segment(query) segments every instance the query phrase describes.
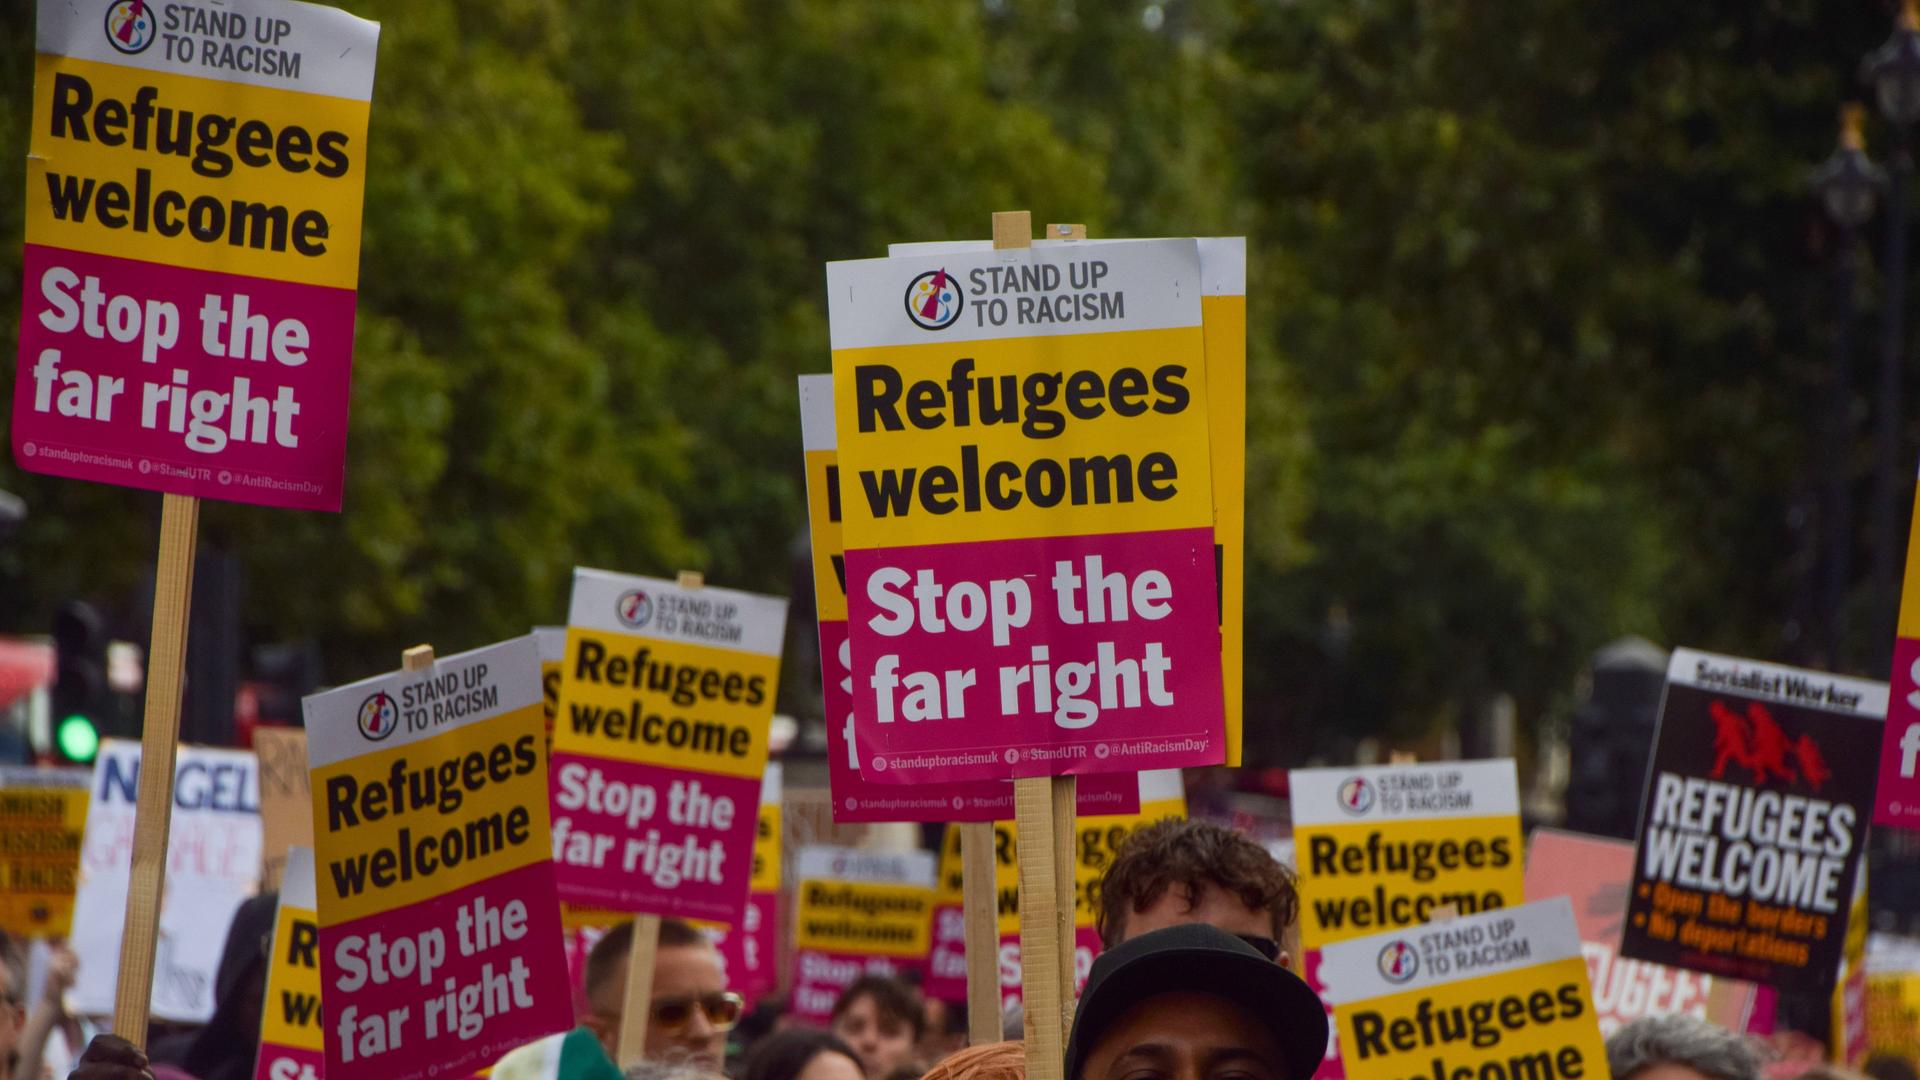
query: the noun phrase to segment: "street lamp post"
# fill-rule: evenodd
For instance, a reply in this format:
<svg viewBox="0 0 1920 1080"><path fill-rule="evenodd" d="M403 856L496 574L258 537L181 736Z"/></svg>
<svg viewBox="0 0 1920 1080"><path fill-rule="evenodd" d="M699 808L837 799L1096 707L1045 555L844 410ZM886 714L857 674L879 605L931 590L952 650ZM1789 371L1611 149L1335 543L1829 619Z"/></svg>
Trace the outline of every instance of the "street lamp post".
<svg viewBox="0 0 1920 1080"><path fill-rule="evenodd" d="M1845 608L1849 581L1851 452L1851 332L1856 284L1857 230L1870 218L1885 177L1867 158L1861 129L1862 109L1855 103L1843 108L1837 149L1815 173L1812 184L1827 215L1837 227L1834 249L1834 355L1829 377L1824 441L1827 461L1826 488L1822 518L1825 524L1822 601L1828 667L1836 671L1845 667Z"/></svg>
<svg viewBox="0 0 1920 1080"><path fill-rule="evenodd" d="M1908 188L1913 168L1909 145L1909 128L1920 119L1920 20L1914 0L1905 0L1890 38L1863 61L1863 76L1872 86L1882 114L1889 122L1891 141L1887 206L1887 235L1884 259L1875 446L1873 597L1872 607L1875 672L1889 671L1898 598L1901 543L1898 509L1901 502L1900 451L1902 420L1900 367L1904 352L1904 306L1906 298Z"/></svg>

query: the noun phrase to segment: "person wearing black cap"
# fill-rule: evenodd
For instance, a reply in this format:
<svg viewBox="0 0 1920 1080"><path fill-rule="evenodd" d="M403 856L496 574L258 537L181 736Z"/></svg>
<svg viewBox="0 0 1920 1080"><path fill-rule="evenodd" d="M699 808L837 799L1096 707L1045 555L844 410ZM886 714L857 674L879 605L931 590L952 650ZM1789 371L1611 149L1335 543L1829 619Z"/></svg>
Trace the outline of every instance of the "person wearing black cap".
<svg viewBox="0 0 1920 1080"><path fill-rule="evenodd" d="M1323 1059L1329 1031L1326 1012L1319 998L1301 979L1234 934L1204 923L1171 926L1131 938L1096 958L1078 1005L1066 1052L1065 1080L1212 1080L1230 1076L1246 1080L1309 1080Z"/></svg>

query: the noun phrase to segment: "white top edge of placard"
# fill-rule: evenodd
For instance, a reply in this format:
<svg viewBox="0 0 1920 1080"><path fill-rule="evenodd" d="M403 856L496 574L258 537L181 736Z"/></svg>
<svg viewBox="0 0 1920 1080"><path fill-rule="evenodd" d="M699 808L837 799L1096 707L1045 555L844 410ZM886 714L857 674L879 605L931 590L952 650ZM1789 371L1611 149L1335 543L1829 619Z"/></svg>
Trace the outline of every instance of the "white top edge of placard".
<svg viewBox="0 0 1920 1080"><path fill-rule="evenodd" d="M309 768L313 769L417 743L524 708L541 704L542 686L536 642L531 634L436 660L431 667L418 672L394 671L302 699L308 738ZM384 717L375 696L384 693L400 715ZM416 712L425 718L423 723L409 722Z"/></svg>
<svg viewBox="0 0 1920 1080"><path fill-rule="evenodd" d="M1886 683L1678 647L1671 655L1667 676L1668 682L1703 689L1736 693L1840 714L1885 720L1890 690ZM1835 698L1834 690L1852 701Z"/></svg>
<svg viewBox="0 0 1920 1080"><path fill-rule="evenodd" d="M1185 798L1183 775L1179 768L1146 770L1139 773L1139 797L1142 804L1162 802Z"/></svg>
<svg viewBox="0 0 1920 1080"><path fill-rule="evenodd" d="M540 660L544 663L558 662L564 658L566 627L538 626L533 628L532 633L537 643Z"/></svg>
<svg viewBox="0 0 1920 1080"><path fill-rule="evenodd" d="M768 763L764 772L760 800L762 804L779 804L783 796L783 771L781 763L776 761Z"/></svg>
<svg viewBox="0 0 1920 1080"><path fill-rule="evenodd" d="M287 857L279 889L279 902L282 908L288 907L311 912L317 910L317 895L314 854L312 847L301 845L287 848Z"/></svg>
<svg viewBox="0 0 1920 1080"><path fill-rule="evenodd" d="M1481 761L1296 769L1289 772L1292 819L1295 827L1352 824L1373 822L1519 815L1516 766L1512 759Z"/></svg>
<svg viewBox="0 0 1920 1080"><path fill-rule="evenodd" d="M787 606L785 599L712 586L683 590L675 581L576 567L570 609L569 626L778 657L782 648ZM676 615L673 631L663 631L659 615L670 612Z"/></svg>
<svg viewBox="0 0 1920 1080"><path fill-rule="evenodd" d="M32 766L0 766L0 789L84 790L90 786L92 770L86 767L66 767L40 768Z"/></svg>
<svg viewBox="0 0 1920 1080"><path fill-rule="evenodd" d="M1323 946L1319 975L1327 1002L1342 1005L1506 973L1557 961L1582 958L1581 944L1570 898L1561 896L1509 908L1498 908L1468 916L1391 931ZM1446 974L1438 974L1426 958L1441 952L1450 960ZM1459 961L1464 957L1474 961L1468 966Z"/></svg>
<svg viewBox="0 0 1920 1080"><path fill-rule="evenodd" d="M831 348L835 350L1198 327L1200 323L1198 246L1192 239L1111 241L1094 248L1077 244L1042 244L1022 249L984 250L836 262L827 265ZM937 280L941 274L957 285L952 301L924 320L908 303L922 277ZM1007 305L999 325L987 317L989 301ZM1057 321L1063 312L1073 321Z"/></svg>
<svg viewBox="0 0 1920 1080"><path fill-rule="evenodd" d="M1247 291L1246 237L1202 237L1197 240L1199 246L1203 296L1245 296Z"/></svg>
<svg viewBox="0 0 1920 1080"><path fill-rule="evenodd" d="M36 51L154 72L362 101L371 101L380 24L334 8L291 0L221 0L216 7L146 1L147 22L124 28L124 43L114 35L131 9L131 0L39 0ZM292 75L239 70L237 63L261 64L265 55L280 54L271 65Z"/></svg>
<svg viewBox="0 0 1920 1080"><path fill-rule="evenodd" d="M804 452L837 450L837 437L834 426L834 408L832 376L828 374L799 375L798 381Z"/></svg>
<svg viewBox="0 0 1920 1080"><path fill-rule="evenodd" d="M1198 237L1202 296L1246 296L1246 237ZM932 256L993 250L990 240L969 240L965 241L932 241L895 243L888 246L888 257ZM1059 240L1035 240L1034 247L1076 244L1085 246L1124 242L1116 239L1088 239L1075 241Z"/></svg>
<svg viewBox="0 0 1920 1080"><path fill-rule="evenodd" d="M808 846L800 848L795 861L796 877L801 880L826 880L878 884L892 884L931 888L936 879L936 859L931 852L920 850L904 852L880 852L829 846Z"/></svg>
<svg viewBox="0 0 1920 1080"><path fill-rule="evenodd" d="M1865 965L1868 975L1899 975L1920 974L1920 940L1878 931L1868 933L1865 952Z"/></svg>

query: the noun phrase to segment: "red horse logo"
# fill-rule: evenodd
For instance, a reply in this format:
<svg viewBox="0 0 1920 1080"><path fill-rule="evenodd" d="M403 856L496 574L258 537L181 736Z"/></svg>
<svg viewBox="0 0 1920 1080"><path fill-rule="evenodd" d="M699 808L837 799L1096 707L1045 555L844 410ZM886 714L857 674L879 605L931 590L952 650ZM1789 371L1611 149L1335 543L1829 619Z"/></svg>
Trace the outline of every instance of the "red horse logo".
<svg viewBox="0 0 1920 1080"><path fill-rule="evenodd" d="M1715 727L1715 762L1708 776L1714 779L1723 779L1729 765L1737 765L1747 770L1754 784L1766 784L1773 778L1789 783L1803 781L1817 793L1832 774L1816 742L1810 735L1803 734L1796 740L1789 739L1764 705L1756 702L1748 704L1744 718L1717 700L1709 704L1709 715Z"/></svg>

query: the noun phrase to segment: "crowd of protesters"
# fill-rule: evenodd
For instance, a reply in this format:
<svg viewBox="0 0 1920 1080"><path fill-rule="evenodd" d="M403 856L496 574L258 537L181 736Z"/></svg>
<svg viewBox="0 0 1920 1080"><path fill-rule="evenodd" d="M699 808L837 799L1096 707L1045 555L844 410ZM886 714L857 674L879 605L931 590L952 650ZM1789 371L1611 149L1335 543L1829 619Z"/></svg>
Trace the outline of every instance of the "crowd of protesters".
<svg viewBox="0 0 1920 1080"><path fill-rule="evenodd" d="M1103 879L1102 954L1095 960L1067 1033L1066 1080L1310 1080L1322 1064L1330 1034L1321 999L1293 971L1299 902L1292 873L1256 843L1223 826L1199 821L1165 821L1139 831L1124 844ZM661 920L642 1062L623 1071L613 1064L626 990L632 925L617 926L597 942L586 959L577 1027L505 1054L489 1074L501 1080L1024 1080L1026 1065L1016 1013L1005 1042L967 1046L964 1009L923 996L906 980L874 975L860 978L840 994L827 1029L800 1026L773 1001L747 1013L708 937L670 917ZM218 975L214 1018L200 1030L150 1034L147 1052L111 1035L94 1035L68 1080L232 1080L251 1076L264 996L264 931L274 911L271 895L248 902L236 915ZM1769 1075L1765 1048L1750 1038L1677 1013L1646 1017L1619 1028L1608 1040L1608 1063L1615 1080L1760 1080ZM0 1080L58 1080L43 1051L54 1037L72 1047L86 1041L83 1024L60 1006L76 975L72 952L55 948L36 1001L25 1001L26 970L17 946L0 947ZM1920 1080L1904 1061L1888 1058L1867 1063L1872 1080ZM1818 1065L1788 1080L1868 1080L1837 1066Z"/></svg>

